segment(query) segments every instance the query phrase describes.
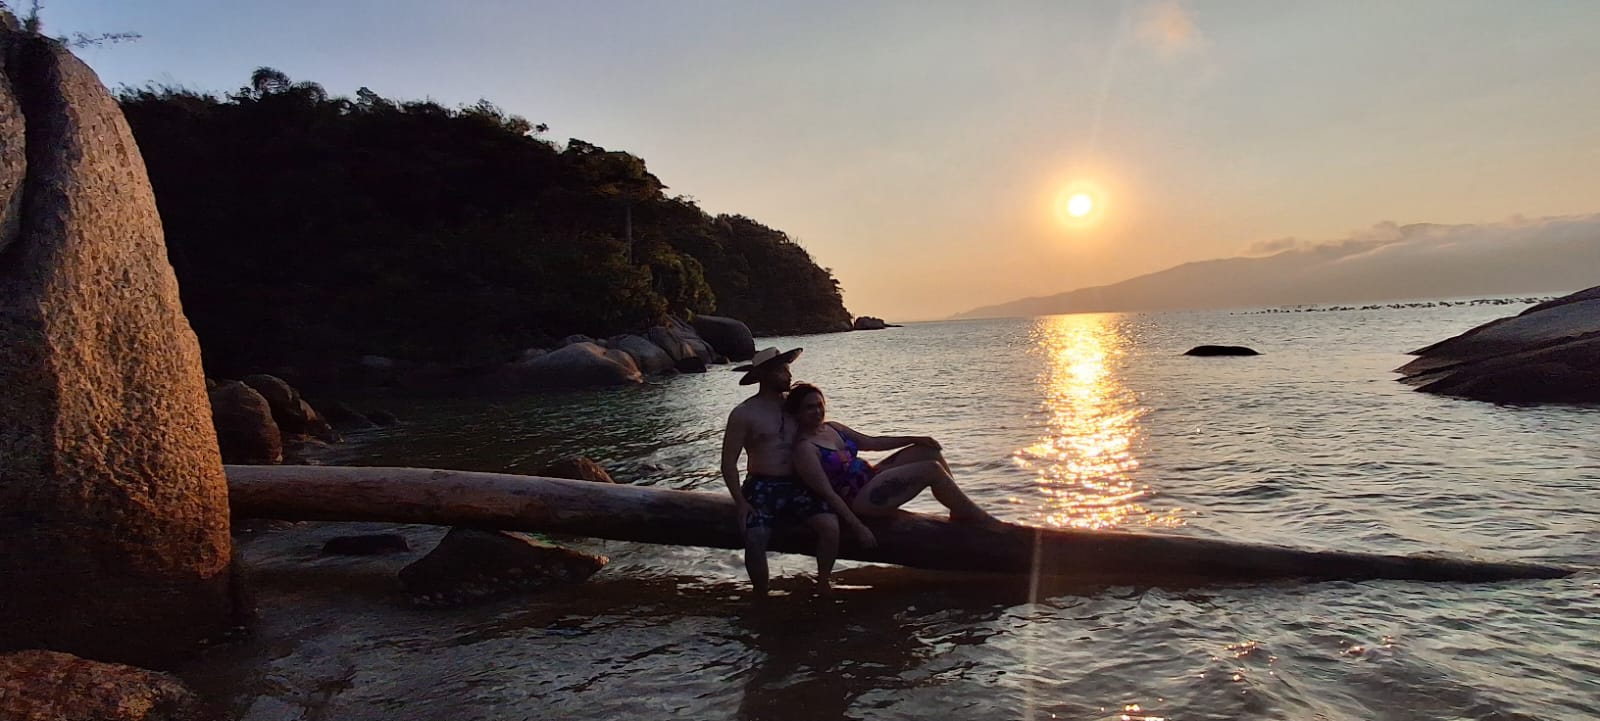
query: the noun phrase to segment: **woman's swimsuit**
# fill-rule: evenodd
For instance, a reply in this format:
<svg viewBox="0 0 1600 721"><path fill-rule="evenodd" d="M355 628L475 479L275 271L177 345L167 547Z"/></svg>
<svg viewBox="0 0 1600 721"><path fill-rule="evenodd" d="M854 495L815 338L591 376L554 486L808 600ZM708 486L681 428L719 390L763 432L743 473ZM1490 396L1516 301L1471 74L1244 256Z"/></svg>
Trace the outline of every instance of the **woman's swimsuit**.
<svg viewBox="0 0 1600 721"><path fill-rule="evenodd" d="M844 442L845 449L835 449L813 442L818 448L822 468L835 492L849 505L860 491L872 479L876 472L869 463L859 457L859 447L853 440L842 434L838 434Z"/></svg>

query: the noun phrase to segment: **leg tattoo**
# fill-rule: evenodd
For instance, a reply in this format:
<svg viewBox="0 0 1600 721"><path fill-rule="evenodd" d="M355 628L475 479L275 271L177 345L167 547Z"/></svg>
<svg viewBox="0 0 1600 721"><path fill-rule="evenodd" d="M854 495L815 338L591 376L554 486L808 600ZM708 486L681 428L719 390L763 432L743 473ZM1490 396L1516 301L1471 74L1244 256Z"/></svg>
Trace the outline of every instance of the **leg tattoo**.
<svg viewBox="0 0 1600 721"><path fill-rule="evenodd" d="M912 479L903 477L886 480L873 489L869 496L869 500L875 505L886 505L890 500L912 484Z"/></svg>

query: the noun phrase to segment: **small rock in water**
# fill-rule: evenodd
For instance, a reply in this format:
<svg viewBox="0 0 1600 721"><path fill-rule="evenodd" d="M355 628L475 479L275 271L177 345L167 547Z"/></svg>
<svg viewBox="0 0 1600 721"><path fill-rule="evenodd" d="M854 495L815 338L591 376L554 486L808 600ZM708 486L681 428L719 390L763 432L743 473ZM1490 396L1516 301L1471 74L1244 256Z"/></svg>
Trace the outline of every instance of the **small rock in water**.
<svg viewBox="0 0 1600 721"><path fill-rule="evenodd" d="M422 605L453 605L525 588L531 590L584 580L608 563L606 558L576 551L514 533L463 528L451 530L429 554L401 570L398 576L415 603Z"/></svg>
<svg viewBox="0 0 1600 721"><path fill-rule="evenodd" d="M600 464L585 456L575 456L562 459L547 465L538 471L535 475L544 477L607 483L616 483Z"/></svg>
<svg viewBox="0 0 1600 721"><path fill-rule="evenodd" d="M1252 356L1261 355L1256 351L1248 347L1240 346L1216 345L1202 345L1191 348L1183 354L1187 356L1207 357L1224 356Z"/></svg>

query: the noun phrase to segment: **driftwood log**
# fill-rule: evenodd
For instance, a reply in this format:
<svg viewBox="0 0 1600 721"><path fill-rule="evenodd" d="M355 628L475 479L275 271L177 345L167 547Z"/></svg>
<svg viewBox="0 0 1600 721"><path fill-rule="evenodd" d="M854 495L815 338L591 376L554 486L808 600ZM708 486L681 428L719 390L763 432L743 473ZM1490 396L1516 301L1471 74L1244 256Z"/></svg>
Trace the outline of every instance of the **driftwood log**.
<svg viewBox="0 0 1600 721"><path fill-rule="evenodd" d="M730 498L721 494L493 473L406 468L307 466L226 466L234 518L417 523L545 532L633 542L742 549ZM1008 524L980 528L953 524L925 515L903 512L870 522L880 545L866 550L845 539L840 558L932 569L1044 575L1098 583L1187 584L1276 579L1340 580L1385 579L1474 582L1568 576L1574 570L1546 565L1453 558L1305 550L1196 537L1107 531L1047 529ZM812 542L801 528L774 537L772 551L808 554Z"/></svg>

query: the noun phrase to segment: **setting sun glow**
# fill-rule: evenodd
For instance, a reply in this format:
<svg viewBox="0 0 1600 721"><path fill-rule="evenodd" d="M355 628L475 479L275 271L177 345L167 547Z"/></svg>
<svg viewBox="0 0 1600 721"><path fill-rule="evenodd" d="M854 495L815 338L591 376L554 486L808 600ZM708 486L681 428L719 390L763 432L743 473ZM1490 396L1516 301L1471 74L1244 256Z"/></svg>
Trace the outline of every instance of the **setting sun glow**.
<svg viewBox="0 0 1600 721"><path fill-rule="evenodd" d="M1077 193L1070 197L1067 204L1067 214L1076 218L1080 218L1086 215L1092 211L1094 205L1092 197L1085 193Z"/></svg>
<svg viewBox="0 0 1600 721"><path fill-rule="evenodd" d="M1107 210L1105 190L1099 185L1085 180L1077 180L1059 188L1054 199L1054 213L1059 223L1067 229L1082 230L1096 226Z"/></svg>

